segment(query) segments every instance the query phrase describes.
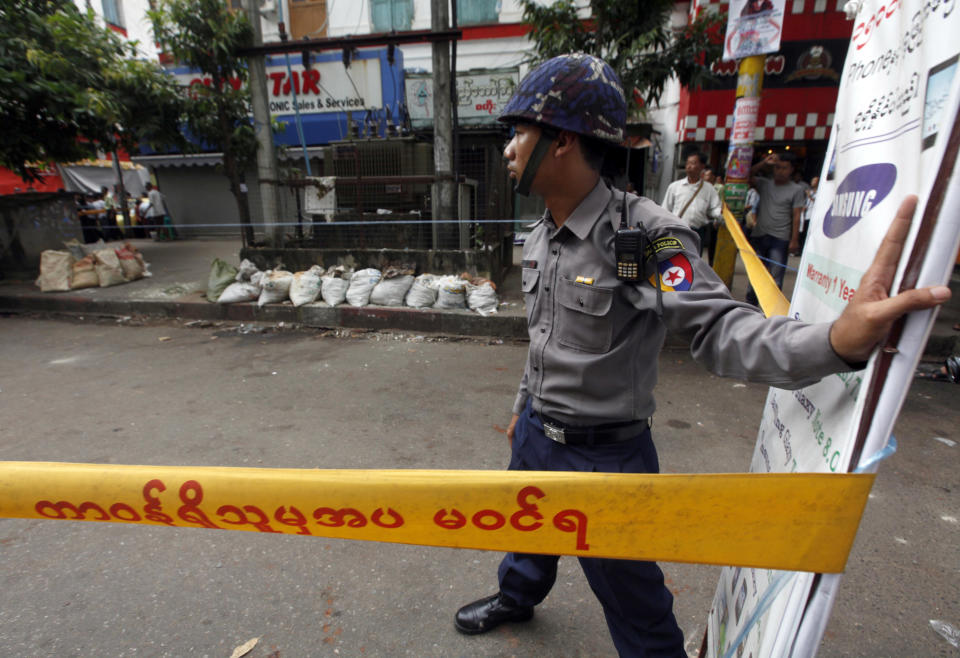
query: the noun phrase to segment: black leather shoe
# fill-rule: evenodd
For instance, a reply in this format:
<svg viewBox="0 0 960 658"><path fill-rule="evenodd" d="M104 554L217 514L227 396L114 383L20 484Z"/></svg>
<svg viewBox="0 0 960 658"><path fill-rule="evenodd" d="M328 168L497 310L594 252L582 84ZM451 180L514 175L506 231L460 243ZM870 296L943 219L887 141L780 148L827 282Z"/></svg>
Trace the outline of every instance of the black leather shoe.
<svg viewBox="0 0 960 658"><path fill-rule="evenodd" d="M458 631L465 634L479 634L487 632L506 622L523 622L532 619L534 612L533 606L518 606L502 594L498 593L462 607L455 616L455 626Z"/></svg>

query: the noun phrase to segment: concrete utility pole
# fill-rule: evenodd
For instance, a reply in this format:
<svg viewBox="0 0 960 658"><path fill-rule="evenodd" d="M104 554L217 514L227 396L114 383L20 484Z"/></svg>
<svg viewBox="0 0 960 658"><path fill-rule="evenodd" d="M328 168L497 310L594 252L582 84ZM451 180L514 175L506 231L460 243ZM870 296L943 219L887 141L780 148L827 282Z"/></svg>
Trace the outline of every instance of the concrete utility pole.
<svg viewBox="0 0 960 658"><path fill-rule="evenodd" d="M270 121L264 55L250 55L248 60L250 77L249 81L256 137L258 142L257 159L257 173L263 218L268 244L274 248L282 245L282 228L278 224L278 213L277 194L275 182L279 177ZM254 46L262 46L262 33L259 9L259 0L244 0L244 9L252 25Z"/></svg>
<svg viewBox="0 0 960 658"><path fill-rule="evenodd" d="M448 41L439 41L432 44L433 101L434 121L434 154L436 175L452 177L453 169L453 128L451 93L450 51ZM455 185L452 178L434 183L432 191L432 216L434 221L457 219ZM449 19L448 0L431 0L431 31L444 31L448 29ZM438 247L437 240L438 234L437 223L433 224L434 248Z"/></svg>

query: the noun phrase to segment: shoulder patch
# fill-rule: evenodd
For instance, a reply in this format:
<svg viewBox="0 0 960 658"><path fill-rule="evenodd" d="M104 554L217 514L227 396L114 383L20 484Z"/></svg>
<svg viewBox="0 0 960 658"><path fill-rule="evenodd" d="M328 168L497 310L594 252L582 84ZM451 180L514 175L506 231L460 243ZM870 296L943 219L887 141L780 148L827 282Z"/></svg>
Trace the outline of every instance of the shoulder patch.
<svg viewBox="0 0 960 658"><path fill-rule="evenodd" d="M682 251L684 250L684 246L678 238L672 237L662 237L652 241L652 242L645 250L645 257L648 258L655 254L659 253L666 250L675 250Z"/></svg>
<svg viewBox="0 0 960 658"><path fill-rule="evenodd" d="M662 291L667 292L688 290L692 287L693 279L693 270L689 261L683 253L678 253L670 258L658 263L659 279ZM653 288L657 286L654 275L650 275L649 281Z"/></svg>

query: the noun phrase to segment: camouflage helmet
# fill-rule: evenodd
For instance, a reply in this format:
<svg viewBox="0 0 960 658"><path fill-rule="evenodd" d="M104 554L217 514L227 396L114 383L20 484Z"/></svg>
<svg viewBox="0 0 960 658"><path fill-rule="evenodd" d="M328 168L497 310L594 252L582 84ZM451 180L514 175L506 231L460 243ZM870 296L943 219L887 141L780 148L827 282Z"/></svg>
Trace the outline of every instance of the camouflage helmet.
<svg viewBox="0 0 960 658"><path fill-rule="evenodd" d="M530 122L573 132L616 144L620 144L625 139L626 105L622 84L618 76L606 62L592 55L579 53L558 56L544 62L528 73L517 87L498 118L504 123Z"/></svg>

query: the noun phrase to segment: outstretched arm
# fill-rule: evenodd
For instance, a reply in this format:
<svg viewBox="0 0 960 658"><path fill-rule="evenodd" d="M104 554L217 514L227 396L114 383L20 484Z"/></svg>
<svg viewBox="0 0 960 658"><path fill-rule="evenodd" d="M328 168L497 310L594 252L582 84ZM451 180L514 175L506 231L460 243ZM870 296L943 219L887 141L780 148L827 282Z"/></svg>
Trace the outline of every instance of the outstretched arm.
<svg viewBox="0 0 960 658"><path fill-rule="evenodd" d="M908 235L912 218L917 204L917 197L911 194L902 202L890 227L872 263L864 275L856 292L848 305L833 324L830 331L830 343L837 355L850 363L866 361L875 347L884 338L898 318L908 312L927 309L941 304L950 298L951 292L947 286L936 286L905 291L892 297L888 293L896 273L904 243Z"/></svg>

